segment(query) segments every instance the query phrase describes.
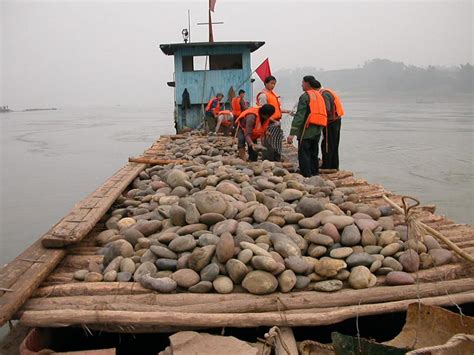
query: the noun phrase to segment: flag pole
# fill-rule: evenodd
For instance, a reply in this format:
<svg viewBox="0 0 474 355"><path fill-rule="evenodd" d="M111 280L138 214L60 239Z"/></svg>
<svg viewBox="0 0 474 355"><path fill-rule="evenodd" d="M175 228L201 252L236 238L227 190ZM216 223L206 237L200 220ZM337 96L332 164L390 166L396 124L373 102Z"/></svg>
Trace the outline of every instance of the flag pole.
<svg viewBox="0 0 474 355"><path fill-rule="evenodd" d="M208 12L209 20L209 42L214 42L213 33L212 23L211 12L211 1L213 0L209 0L209 8Z"/></svg>
<svg viewBox="0 0 474 355"><path fill-rule="evenodd" d="M242 82L241 83L237 88L236 90L239 90L247 81L251 79L252 75L254 74L257 69L256 69L254 70L253 70L249 76Z"/></svg>

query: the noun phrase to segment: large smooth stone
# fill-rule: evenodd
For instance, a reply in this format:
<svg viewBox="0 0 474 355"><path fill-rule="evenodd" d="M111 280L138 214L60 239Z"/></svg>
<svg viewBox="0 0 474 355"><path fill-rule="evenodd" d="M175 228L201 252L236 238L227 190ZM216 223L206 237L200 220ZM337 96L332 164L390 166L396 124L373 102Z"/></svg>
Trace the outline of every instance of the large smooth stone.
<svg viewBox="0 0 474 355"><path fill-rule="evenodd" d="M172 205L169 211L170 219L173 225L178 226L184 226L186 223L186 211L184 208L177 205Z"/></svg>
<svg viewBox="0 0 474 355"><path fill-rule="evenodd" d="M306 289L310 283L311 281L311 279L309 277L301 275L297 275L296 278L295 290L296 289Z"/></svg>
<svg viewBox="0 0 474 355"><path fill-rule="evenodd" d="M212 230L215 235L219 236L221 235L225 232L230 232L228 233L235 234L237 231L237 227L238 229L239 222L233 219L229 219L217 223L213 226Z"/></svg>
<svg viewBox="0 0 474 355"><path fill-rule="evenodd" d="M119 271L122 272L127 272L131 274L133 274L135 271L136 267L134 261L130 258L125 258L120 262L120 266Z"/></svg>
<svg viewBox="0 0 474 355"><path fill-rule="evenodd" d="M219 274L220 270L219 265L215 263L211 263L203 268L200 272L200 277L202 281L211 281L211 282L215 280Z"/></svg>
<svg viewBox="0 0 474 355"><path fill-rule="evenodd" d="M85 275L84 280L86 282L98 282L103 281L104 277L101 273L93 272L89 272Z"/></svg>
<svg viewBox="0 0 474 355"><path fill-rule="evenodd" d="M216 213L206 213L201 215L199 220L200 222L210 226L222 221L226 220L226 219L223 215Z"/></svg>
<svg viewBox="0 0 474 355"><path fill-rule="evenodd" d="M343 282L339 280L327 280L325 281L321 281L314 284L313 288L315 291L328 292L332 292L340 290L343 286Z"/></svg>
<svg viewBox="0 0 474 355"><path fill-rule="evenodd" d="M118 273L117 274L116 281L119 282L127 282L131 281L132 277L132 273L126 272L120 272Z"/></svg>
<svg viewBox="0 0 474 355"><path fill-rule="evenodd" d="M128 217L124 217L126 218L123 218L118 221L117 222L117 228L118 226L119 230L123 230L127 228L132 226L132 225L136 224L136 220L134 218Z"/></svg>
<svg viewBox="0 0 474 355"><path fill-rule="evenodd" d="M227 294L232 292L234 286L232 281L229 277L225 276L218 276L213 282L213 286L216 291L217 292L221 294Z"/></svg>
<svg viewBox="0 0 474 355"><path fill-rule="evenodd" d="M355 223L360 230L368 229L373 231L374 230L378 227L379 227L379 223L378 222L371 219L355 219Z"/></svg>
<svg viewBox="0 0 474 355"><path fill-rule="evenodd" d="M173 271L177 269L178 262L174 259L172 259L160 258L156 260L155 264L160 271Z"/></svg>
<svg viewBox="0 0 474 355"><path fill-rule="evenodd" d="M439 266L447 264L451 262L453 256L451 251L444 249L433 249L428 251L428 254L432 256L434 263L435 266Z"/></svg>
<svg viewBox="0 0 474 355"><path fill-rule="evenodd" d="M377 245L377 239L374 233L369 229L364 229L362 232L361 240L361 244L364 246L370 246Z"/></svg>
<svg viewBox="0 0 474 355"><path fill-rule="evenodd" d="M349 247L342 247L340 248L336 248L331 250L330 252L330 256L331 258L340 259L344 259L353 254L353 249Z"/></svg>
<svg viewBox="0 0 474 355"><path fill-rule="evenodd" d="M187 224L195 224L199 223L200 215L199 211L195 205L196 204L189 204L185 209L185 219Z"/></svg>
<svg viewBox="0 0 474 355"><path fill-rule="evenodd" d="M379 225L384 229L382 230L392 230L395 228L393 219L391 218L393 217L380 217L378 220Z"/></svg>
<svg viewBox="0 0 474 355"><path fill-rule="evenodd" d="M381 233L377 244L380 246L384 247L396 241L398 237L398 233L395 231L392 230L388 231L384 231Z"/></svg>
<svg viewBox="0 0 474 355"><path fill-rule="evenodd" d="M269 252L262 248L252 243L243 241L239 243L242 249L247 249L251 250L254 255L257 255L271 257L271 255Z"/></svg>
<svg viewBox="0 0 474 355"><path fill-rule="evenodd" d="M359 244L361 240L361 235L359 229L353 224L352 224L345 227L344 227L341 238L341 244L345 246L353 246Z"/></svg>
<svg viewBox="0 0 474 355"><path fill-rule="evenodd" d="M153 290L162 293L170 293L176 290L177 286L177 282L169 277L155 278L148 274L143 276L139 279L139 283L145 288Z"/></svg>
<svg viewBox="0 0 474 355"><path fill-rule="evenodd" d="M381 213L379 209L378 208L362 204L357 206L357 212L362 213L364 213L370 216L374 219L376 220L380 218L381 217Z"/></svg>
<svg viewBox="0 0 474 355"><path fill-rule="evenodd" d="M414 284L415 282L414 278L409 274L405 272L399 271L393 271L389 273L388 273L385 278L385 284L390 285L407 285Z"/></svg>
<svg viewBox="0 0 474 355"><path fill-rule="evenodd" d="M281 240L274 243L274 248L280 255L284 257L295 256L301 256L301 250L293 241L289 240Z"/></svg>
<svg viewBox="0 0 474 355"><path fill-rule="evenodd" d="M198 231L201 231L209 229L207 225L202 223L197 223L199 224L186 225L178 229L176 232L179 235L185 235L194 233Z"/></svg>
<svg viewBox="0 0 474 355"><path fill-rule="evenodd" d="M332 224L339 230L343 229L345 227L350 225L354 223L354 219L352 217L348 216L328 215L330 216L323 217L321 221L322 224L330 223Z"/></svg>
<svg viewBox="0 0 474 355"><path fill-rule="evenodd" d="M169 249L175 252L182 252L194 249L196 246L196 242L195 238L191 235L183 235L185 236L180 236L172 240L168 245Z"/></svg>
<svg viewBox="0 0 474 355"><path fill-rule="evenodd" d="M399 261L403 267L403 270L407 272L415 272L419 270L420 264L420 258L417 252L411 249L408 249L401 254L399 258Z"/></svg>
<svg viewBox="0 0 474 355"><path fill-rule="evenodd" d="M85 269L81 269L83 270L78 270L74 272L73 277L76 280L80 281L84 281L84 279L89 272L89 270Z"/></svg>
<svg viewBox="0 0 474 355"><path fill-rule="evenodd" d="M266 221L270 213L268 208L264 205L258 205L254 210L253 214L253 218L256 223L261 223Z"/></svg>
<svg viewBox="0 0 474 355"><path fill-rule="evenodd" d="M245 264L246 264L250 261L253 256L253 252L249 249L244 249L240 251L237 257L237 259Z"/></svg>
<svg viewBox="0 0 474 355"><path fill-rule="evenodd" d="M376 279L374 275L370 271L367 267L363 266L357 266L352 269L349 277L348 282L351 287L355 289L362 289L370 287L375 285Z"/></svg>
<svg viewBox="0 0 474 355"><path fill-rule="evenodd" d="M339 243L341 239L340 233L339 232L337 228L331 223L326 223L321 229L321 233L329 236L333 239L335 243Z"/></svg>
<svg viewBox="0 0 474 355"><path fill-rule="evenodd" d="M307 250L307 254L312 257L314 258L318 258L326 254L327 250L327 248L326 247L314 244L310 244Z"/></svg>
<svg viewBox="0 0 474 355"><path fill-rule="evenodd" d="M174 272L171 276L171 278L175 281L179 287L188 288L196 284L200 281L200 277L199 276L194 270L190 269L181 269Z"/></svg>
<svg viewBox="0 0 474 355"><path fill-rule="evenodd" d="M178 255L176 253L169 249L165 247L157 245L152 245L150 248L151 251L159 258L178 259Z"/></svg>
<svg viewBox="0 0 474 355"><path fill-rule="evenodd" d="M319 275L325 277L333 277L337 275L338 271L343 269L347 267L347 264L342 260L338 259L334 259L327 257L323 257L315 263L314 271Z"/></svg>
<svg viewBox="0 0 474 355"><path fill-rule="evenodd" d="M232 280L234 284L240 284L245 276L249 271L246 265L242 262L236 259L229 259L226 263L226 269L229 276Z"/></svg>
<svg viewBox="0 0 474 355"><path fill-rule="evenodd" d="M291 202L297 200L298 200L303 196L303 192L299 190L289 188L291 189L285 189L285 190L281 192L280 196L282 197L285 202Z"/></svg>
<svg viewBox="0 0 474 355"><path fill-rule="evenodd" d="M189 178L189 176L183 171L175 169L172 169L168 174L166 181L168 185L172 188L174 188L178 186L182 186L187 187L190 185Z"/></svg>
<svg viewBox="0 0 474 355"><path fill-rule="evenodd" d="M301 213L306 217L310 217L324 210L324 204L316 199L312 198L302 198L298 203L295 209L296 212Z"/></svg>
<svg viewBox="0 0 474 355"><path fill-rule="evenodd" d="M139 239L144 237L144 236L141 232L134 228L131 228L121 231L121 233L124 237L124 239L134 246L137 244L138 240Z"/></svg>
<svg viewBox="0 0 474 355"><path fill-rule="evenodd" d="M390 268L395 271L401 271L403 270L403 266L395 259L391 257L386 257L383 261L382 263L384 267L386 267Z"/></svg>
<svg viewBox="0 0 474 355"><path fill-rule="evenodd" d="M365 266L370 266L374 260L375 260L373 256L367 253L363 252L361 253L355 253L346 258L346 262L349 268L362 265Z"/></svg>
<svg viewBox="0 0 474 355"><path fill-rule="evenodd" d="M224 215L227 208L227 204L222 194L218 192L212 191L203 191L195 194L194 197L196 206L201 214L210 213L212 212Z"/></svg>
<svg viewBox="0 0 474 355"><path fill-rule="evenodd" d="M278 280L279 287L281 292L285 292L283 293L289 292L293 289L296 283L296 277L295 273L291 270L285 270L279 275Z"/></svg>
<svg viewBox="0 0 474 355"><path fill-rule="evenodd" d="M202 281L189 288L188 291L194 293L207 293L211 291L213 287L213 286L212 282L208 281Z"/></svg>
<svg viewBox="0 0 474 355"><path fill-rule="evenodd" d="M304 239L308 241L309 242L327 247L332 246L334 243L334 239L329 236L322 234L319 233L319 230L312 230L304 236Z"/></svg>
<svg viewBox="0 0 474 355"><path fill-rule="evenodd" d="M396 243L392 243L386 246L381 250L380 254L384 256L392 256L398 252L400 250L401 246L400 244L395 242Z"/></svg>
<svg viewBox="0 0 474 355"><path fill-rule="evenodd" d="M425 235L423 238L423 241L428 250L437 249L441 249L441 247L439 243L433 236L429 235Z"/></svg>
<svg viewBox="0 0 474 355"><path fill-rule="evenodd" d="M295 273L300 274L306 273L309 269L310 265L301 257L297 256L291 256L285 259L284 258L285 266L289 269L290 269L295 272Z"/></svg>
<svg viewBox="0 0 474 355"><path fill-rule="evenodd" d="M235 246L233 237L230 233L226 232L221 235L219 241L216 246L216 255L219 262L224 263L228 260L232 258L234 254L234 250Z"/></svg>
<svg viewBox="0 0 474 355"><path fill-rule="evenodd" d="M197 272L201 271L205 266L209 264L214 254L216 249L216 245L209 245L199 248L195 248L192 252L188 260L188 267L192 269Z"/></svg>
<svg viewBox="0 0 474 355"><path fill-rule="evenodd" d="M208 233L201 235L198 239L197 244L201 247L209 245L215 245L218 243L219 239L219 237L213 234Z"/></svg>
<svg viewBox="0 0 474 355"><path fill-rule="evenodd" d="M114 259L118 256L126 257L130 257L133 255L134 249L130 243L125 240L121 239L122 240L117 240L110 243L106 246L106 251L104 255L103 265L107 265Z"/></svg>
<svg viewBox="0 0 474 355"><path fill-rule="evenodd" d="M259 255L252 257L251 261L252 267L258 270L267 271L272 273L278 270L279 268L278 262L274 260L271 256L257 256Z"/></svg>
<svg viewBox="0 0 474 355"><path fill-rule="evenodd" d="M275 291L278 286L278 282L276 278L271 274L267 272L263 271L250 271L245 277L242 282L242 286L250 293L260 295L269 294Z"/></svg>
<svg viewBox="0 0 474 355"><path fill-rule="evenodd" d="M146 274L154 273L158 270L157 269L153 262L145 261L147 262L142 262L142 264L138 267L133 275L133 279L138 282L141 277Z"/></svg>
<svg viewBox="0 0 474 355"><path fill-rule="evenodd" d="M216 186L216 190L224 194L231 195L239 195L241 192L240 188L233 184L234 183L226 182L225 181L220 183Z"/></svg>

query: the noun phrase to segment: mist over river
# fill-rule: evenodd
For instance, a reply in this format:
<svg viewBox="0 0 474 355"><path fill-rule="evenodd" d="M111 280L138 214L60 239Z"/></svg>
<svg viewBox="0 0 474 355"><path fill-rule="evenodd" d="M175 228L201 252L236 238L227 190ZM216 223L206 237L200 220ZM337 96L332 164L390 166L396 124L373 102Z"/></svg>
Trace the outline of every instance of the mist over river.
<svg viewBox="0 0 474 355"><path fill-rule="evenodd" d="M1 152L0 256L0 266L11 260L44 233L61 218L79 201L90 193L127 162L128 157L141 154L161 134L174 133L171 102L160 107L142 108L121 107L97 108L60 108L56 111L16 112L0 114ZM417 103L413 98L374 100L346 97L344 101L346 112L342 125L340 154L341 169L352 170L356 176L384 185L386 189L420 198L423 204L436 204L438 213L445 214L457 222L474 223L473 110L472 98L449 102L423 101ZM291 108L294 103L289 100L285 108Z"/></svg>

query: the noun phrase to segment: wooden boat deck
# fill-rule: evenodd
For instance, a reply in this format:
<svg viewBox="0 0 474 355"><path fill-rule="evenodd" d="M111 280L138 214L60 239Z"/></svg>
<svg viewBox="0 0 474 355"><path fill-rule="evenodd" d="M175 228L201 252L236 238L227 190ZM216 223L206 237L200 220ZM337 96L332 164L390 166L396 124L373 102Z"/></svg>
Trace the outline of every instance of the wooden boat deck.
<svg viewBox="0 0 474 355"><path fill-rule="evenodd" d="M102 218L116 199L147 165L143 163L129 162L95 191L75 206L71 212L14 260L0 269L0 325L11 319L19 319L21 324L28 326L55 326L84 325L92 329L126 332L150 332L209 327L254 327L263 325L300 326L332 324L352 317L400 311L406 310L409 304L422 299L423 303L434 305L453 305L474 302L474 265L460 260L456 263L416 272L417 284L405 286L382 286L384 277L378 277L378 286L362 290L343 290L331 295L314 291L294 292L287 294L277 293L265 296L237 293L225 295L215 294L193 294L181 293L169 295L159 294L143 288L137 283L102 282L98 283L77 282L73 278L74 271L87 267L90 261L100 262L102 257L96 254L95 236L104 228ZM351 201L365 203L376 206L387 205L381 196L386 195L400 205L402 197L385 190L382 185L370 184L363 179L357 178L349 171L323 171L322 176L347 189ZM436 206L421 206L416 209L416 218L440 232L469 254L474 255L474 227L466 224L457 224L444 216L434 214ZM167 149L167 143L183 136L162 136L141 158L165 161L175 159ZM287 149L286 154L289 160L294 160L295 150ZM403 216L399 215L393 217L396 225L404 223ZM291 162L286 167L294 166Z"/></svg>

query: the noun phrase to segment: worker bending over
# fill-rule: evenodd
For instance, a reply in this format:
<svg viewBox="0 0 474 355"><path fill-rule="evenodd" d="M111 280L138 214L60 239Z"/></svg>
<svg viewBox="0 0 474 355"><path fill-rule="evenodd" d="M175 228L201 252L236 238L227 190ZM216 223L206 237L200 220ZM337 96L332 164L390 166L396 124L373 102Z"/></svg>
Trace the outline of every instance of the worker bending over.
<svg viewBox="0 0 474 355"><path fill-rule="evenodd" d="M221 100L223 99L224 95L218 92L216 96L211 98L208 103L205 109L205 118L207 126L207 131L210 132L214 132L216 127L217 121L217 116L220 110Z"/></svg>

